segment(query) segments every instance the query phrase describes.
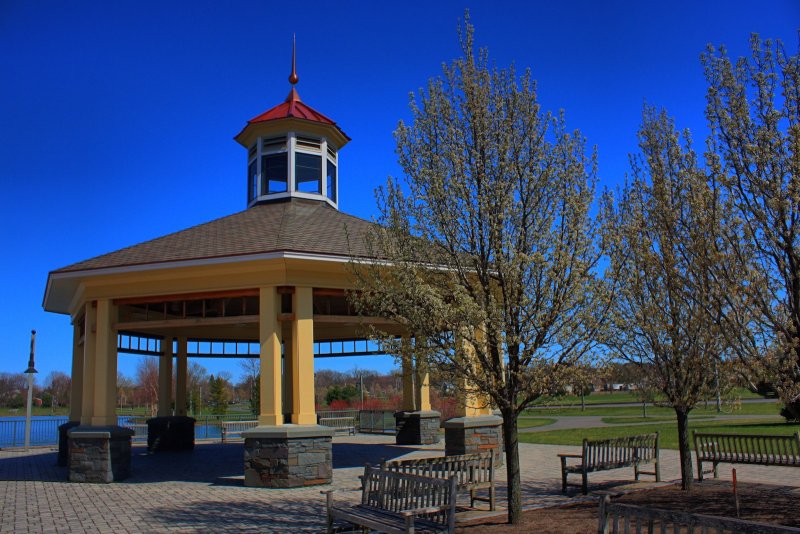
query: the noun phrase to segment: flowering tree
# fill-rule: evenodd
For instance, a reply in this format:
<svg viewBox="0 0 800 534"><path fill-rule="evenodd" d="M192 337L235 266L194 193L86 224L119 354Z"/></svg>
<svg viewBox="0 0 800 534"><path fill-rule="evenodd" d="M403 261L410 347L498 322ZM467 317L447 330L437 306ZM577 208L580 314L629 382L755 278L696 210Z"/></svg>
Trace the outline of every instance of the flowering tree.
<svg viewBox="0 0 800 534"><path fill-rule="evenodd" d="M633 181L624 188L614 213L609 215L610 272L619 289L614 302L613 327L607 343L615 355L640 367L649 387L661 391L676 412L683 489L690 488L693 480L688 425L688 414L716 385L714 370L726 349L721 323L722 307L713 275L727 259L720 245L722 211L718 192L699 166L687 134L683 146L673 124L666 114L646 107L639 135L641 154L633 159Z"/></svg>
<svg viewBox="0 0 800 534"><path fill-rule="evenodd" d="M359 312L391 318L427 342L416 345L432 366L471 386L502 412L509 491L509 522L518 523L521 514L517 424L518 414L542 395L560 387L573 363L589 351L607 309L607 295L593 273L601 253L593 237L599 234L597 223L588 214L594 198L595 164L580 133L567 131L563 114L555 117L541 111L530 72L518 76L514 69L490 68L486 50L474 52L472 27L467 20L460 38L463 56L444 68L443 76L430 81L426 90L411 98L411 124L401 122L395 134L404 179L392 179L379 191L380 225L367 241L374 260L354 259L353 269L360 291L354 296ZM401 350L392 338L383 339L390 351Z"/></svg>
<svg viewBox="0 0 800 534"><path fill-rule="evenodd" d="M800 419L800 148L800 55L787 55L780 42L763 41L754 35L751 39L751 56L732 63L724 48L709 47L702 58L709 86L707 96L707 116L712 132L709 142L709 162L714 177L723 187L732 206L726 240L734 250L738 264L734 270L719 272L719 284L741 289L742 298L726 299L731 311L725 316L726 328L738 353L751 369L755 382L762 374L771 380L785 405L784 415L792 419Z"/></svg>

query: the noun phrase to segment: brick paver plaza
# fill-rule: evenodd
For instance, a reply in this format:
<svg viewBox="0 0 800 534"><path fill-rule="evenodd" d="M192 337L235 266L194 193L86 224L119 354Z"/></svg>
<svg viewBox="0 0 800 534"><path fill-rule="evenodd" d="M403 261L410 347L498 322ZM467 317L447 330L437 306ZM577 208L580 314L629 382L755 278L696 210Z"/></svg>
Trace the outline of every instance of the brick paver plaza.
<svg viewBox="0 0 800 534"><path fill-rule="evenodd" d="M334 473L332 485L295 489L269 489L244 487L242 482L243 460L243 443L199 443L193 452L148 454L143 446L134 446L131 478L114 484L79 484L66 482L66 468L56 467L56 452L52 449L33 449L29 452L0 450L0 533L135 532L324 532L325 506L321 489L356 487L364 464L401 456L443 454L444 443L428 446L399 446L394 444L394 436L357 435L333 438ZM521 444L520 449L524 508L554 505L581 498L575 490L567 496L560 495L560 469L556 454L560 452L579 452L579 447ZM758 466L736 466L739 481L800 487L798 469ZM608 489L610 481L633 481L632 467L590 475L590 490ZM677 451L662 450L662 471L665 481L679 478ZM498 502L502 506L505 500L505 471L503 467L498 472ZM336 498L356 500L360 494L345 491ZM720 466L720 478L730 478L730 465ZM646 487L652 477L644 476L640 487Z"/></svg>

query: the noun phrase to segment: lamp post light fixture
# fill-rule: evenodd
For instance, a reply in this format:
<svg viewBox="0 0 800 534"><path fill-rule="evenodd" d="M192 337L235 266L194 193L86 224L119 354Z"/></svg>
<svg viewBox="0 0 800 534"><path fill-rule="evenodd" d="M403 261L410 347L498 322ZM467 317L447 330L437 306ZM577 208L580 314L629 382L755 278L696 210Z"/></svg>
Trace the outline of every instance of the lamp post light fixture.
<svg viewBox="0 0 800 534"><path fill-rule="evenodd" d="M35 342L36 330L32 330L31 334L30 353L28 367L24 372L27 376L27 405L26 414L25 437L25 442L24 446L26 451L28 450L30 443L30 436L33 394L33 390L34 374L38 372L35 368L34 362L35 350Z"/></svg>

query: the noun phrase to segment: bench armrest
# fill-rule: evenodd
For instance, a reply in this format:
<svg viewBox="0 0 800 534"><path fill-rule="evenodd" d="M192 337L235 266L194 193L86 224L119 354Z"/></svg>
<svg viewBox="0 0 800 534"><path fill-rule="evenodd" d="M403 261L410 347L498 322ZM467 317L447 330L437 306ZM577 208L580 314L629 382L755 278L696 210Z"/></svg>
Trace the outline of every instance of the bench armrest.
<svg viewBox="0 0 800 534"><path fill-rule="evenodd" d="M421 515L426 514L430 514L442 511L449 508L446 506L435 506L437 507L415 508L417 509L402 510L399 512L402 516L407 517Z"/></svg>
<svg viewBox="0 0 800 534"><path fill-rule="evenodd" d="M557 454L558 457L563 458L581 458L584 456L581 454Z"/></svg>

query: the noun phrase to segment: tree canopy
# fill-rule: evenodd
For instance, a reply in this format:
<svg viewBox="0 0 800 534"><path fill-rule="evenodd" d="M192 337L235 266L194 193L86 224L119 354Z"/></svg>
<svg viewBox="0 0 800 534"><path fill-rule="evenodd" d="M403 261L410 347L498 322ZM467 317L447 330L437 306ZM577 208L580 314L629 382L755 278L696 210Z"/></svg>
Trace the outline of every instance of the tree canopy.
<svg viewBox="0 0 800 534"><path fill-rule="evenodd" d="M433 365L448 369L461 381L483 393L502 413L509 485L509 519L515 523L520 515L518 454L516 424L518 414L540 396L559 388L570 365L590 350L607 306L607 295L595 272L601 254L598 224L589 214L595 192L595 163L580 132L567 130L564 114L552 115L540 109L530 71L518 75L514 68L500 69L490 66L486 50L474 51L473 30L467 19L460 34L462 57L443 67L443 75L430 80L426 89L410 97L411 123L401 122L395 133L403 178L390 180L379 192L380 225L367 242L375 261L354 260L353 265L359 288L356 305L362 313L394 319L420 340L414 349L424 353ZM387 346L400 351L393 339L386 339Z"/></svg>

